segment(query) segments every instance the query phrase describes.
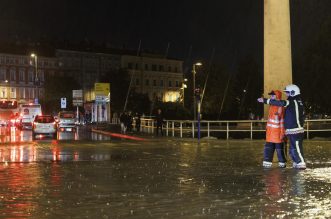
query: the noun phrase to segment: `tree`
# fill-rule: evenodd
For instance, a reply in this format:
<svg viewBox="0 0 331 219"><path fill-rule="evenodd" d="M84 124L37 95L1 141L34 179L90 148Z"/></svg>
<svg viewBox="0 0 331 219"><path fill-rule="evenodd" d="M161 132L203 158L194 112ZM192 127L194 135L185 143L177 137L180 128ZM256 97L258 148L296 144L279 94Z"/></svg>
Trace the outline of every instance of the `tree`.
<svg viewBox="0 0 331 219"><path fill-rule="evenodd" d="M150 109L150 106L151 102L147 94L142 94L138 93L133 89L130 93L128 100L127 110L130 111L140 113L140 114L145 113L145 114L149 113Z"/></svg>
<svg viewBox="0 0 331 219"><path fill-rule="evenodd" d="M102 77L102 81L106 83L110 83L111 97L111 103L112 109L113 111L122 112L124 107L125 101L130 82L130 78L128 72L124 69L114 69L110 71L107 74Z"/></svg>
<svg viewBox="0 0 331 219"><path fill-rule="evenodd" d="M72 90L79 89L80 89L80 87L76 80L75 81L72 77L64 76L58 76L46 75L44 87L45 87L45 93L44 97L41 101L41 103L43 107L43 111L46 113L55 113L60 111L61 109L60 102L61 98L65 97L67 100L67 109L69 110L73 110L72 101Z"/></svg>
<svg viewBox="0 0 331 219"><path fill-rule="evenodd" d="M247 119L250 112L261 115L262 111L261 105L257 103L256 99L262 95L263 91L263 78L262 74L259 70L259 67L255 60L252 57L248 56L241 61L238 66L238 71L235 82L234 87L236 98L238 102L238 108L237 110L238 114L237 119Z"/></svg>
<svg viewBox="0 0 331 219"><path fill-rule="evenodd" d="M331 45L330 39L331 33L331 17L328 18L330 19L326 19L316 37L311 44L304 54L300 58L299 62L295 65L294 78L295 83L297 83L301 89L303 98L306 105L307 113L327 114L331 114L331 102L328 100L330 99L328 94L329 92L331 77L331 61L330 57Z"/></svg>
<svg viewBox="0 0 331 219"><path fill-rule="evenodd" d="M103 82L110 83L111 97L111 103L113 111L121 112L123 111L128 91L130 84L131 77L125 69L113 69L101 78ZM147 94L137 93L133 87L131 86L126 110L134 112L145 113L150 110L150 101Z"/></svg>

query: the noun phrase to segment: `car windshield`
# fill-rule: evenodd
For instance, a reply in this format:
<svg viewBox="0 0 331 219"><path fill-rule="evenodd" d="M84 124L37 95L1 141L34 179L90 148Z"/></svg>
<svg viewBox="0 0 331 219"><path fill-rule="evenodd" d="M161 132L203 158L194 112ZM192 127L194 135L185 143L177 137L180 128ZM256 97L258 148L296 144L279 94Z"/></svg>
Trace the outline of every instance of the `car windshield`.
<svg viewBox="0 0 331 219"><path fill-rule="evenodd" d="M75 115L72 113L61 113L60 116L60 118L75 118Z"/></svg>
<svg viewBox="0 0 331 219"><path fill-rule="evenodd" d="M50 116L40 116L36 118L35 122L40 123L50 123L54 122L54 118Z"/></svg>

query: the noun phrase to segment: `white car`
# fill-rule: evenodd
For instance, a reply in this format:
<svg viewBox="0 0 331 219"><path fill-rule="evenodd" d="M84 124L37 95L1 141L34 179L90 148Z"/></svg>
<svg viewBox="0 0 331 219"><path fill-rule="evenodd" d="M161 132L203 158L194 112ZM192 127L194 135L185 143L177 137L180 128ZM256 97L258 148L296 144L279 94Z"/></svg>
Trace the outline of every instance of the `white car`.
<svg viewBox="0 0 331 219"><path fill-rule="evenodd" d="M37 115L34 120L32 130L32 137L34 138L36 135L41 134L46 135L50 135L55 138L56 138L57 134L57 128L56 123L53 116L49 115Z"/></svg>
<svg viewBox="0 0 331 219"><path fill-rule="evenodd" d="M58 118L58 131L63 132L75 132L77 128L76 127L76 120L75 115L73 112L69 111L63 111L59 113Z"/></svg>

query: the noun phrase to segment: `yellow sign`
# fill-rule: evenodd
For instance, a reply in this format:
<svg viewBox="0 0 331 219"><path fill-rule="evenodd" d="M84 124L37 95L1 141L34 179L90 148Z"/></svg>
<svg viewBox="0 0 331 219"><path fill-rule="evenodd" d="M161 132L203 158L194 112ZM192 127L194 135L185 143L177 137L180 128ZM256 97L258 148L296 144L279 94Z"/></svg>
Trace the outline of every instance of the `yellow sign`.
<svg viewBox="0 0 331 219"><path fill-rule="evenodd" d="M95 83L95 96L109 96L110 94L110 84L108 83Z"/></svg>

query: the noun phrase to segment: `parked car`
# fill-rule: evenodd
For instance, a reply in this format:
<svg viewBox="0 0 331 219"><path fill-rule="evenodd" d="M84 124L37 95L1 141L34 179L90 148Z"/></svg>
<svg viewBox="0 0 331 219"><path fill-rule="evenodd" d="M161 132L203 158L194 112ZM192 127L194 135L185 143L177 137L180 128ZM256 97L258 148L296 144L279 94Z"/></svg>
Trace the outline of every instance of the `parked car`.
<svg viewBox="0 0 331 219"><path fill-rule="evenodd" d="M58 131L63 132L75 132L76 130L76 122L75 113L70 111L60 111L58 115Z"/></svg>
<svg viewBox="0 0 331 219"><path fill-rule="evenodd" d="M46 135L50 135L55 138L56 138L57 134L57 130L56 123L53 116L51 115L37 115L34 120L32 128L32 136L34 139L36 135L41 134Z"/></svg>

